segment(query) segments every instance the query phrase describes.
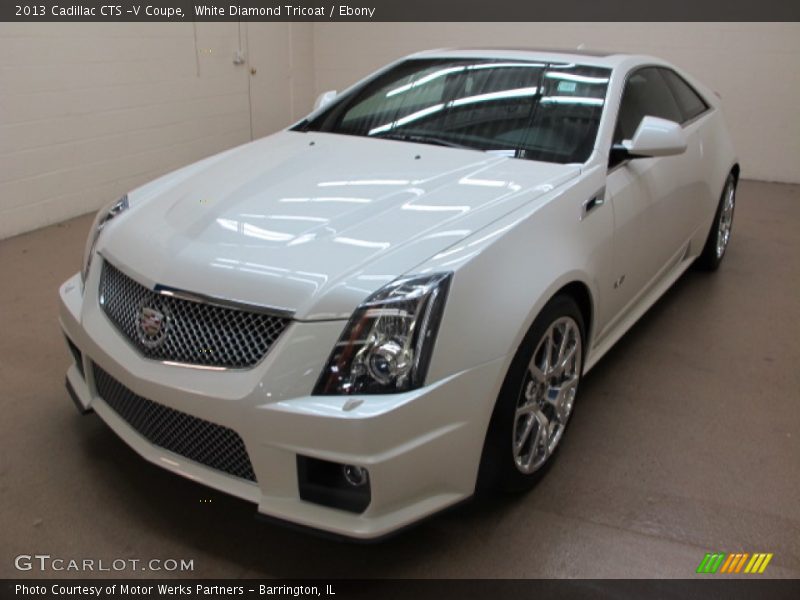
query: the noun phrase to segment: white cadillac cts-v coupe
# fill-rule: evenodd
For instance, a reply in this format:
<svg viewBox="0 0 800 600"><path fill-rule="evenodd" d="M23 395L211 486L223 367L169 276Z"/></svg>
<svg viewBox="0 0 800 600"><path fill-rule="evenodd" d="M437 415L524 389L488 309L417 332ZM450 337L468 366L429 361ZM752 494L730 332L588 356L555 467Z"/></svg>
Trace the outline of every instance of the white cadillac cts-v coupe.
<svg viewBox="0 0 800 600"><path fill-rule="evenodd" d="M61 323L76 363L67 372L67 387L81 411L92 410L144 458L179 474L256 503L261 514L349 537L377 538L487 489L518 490L531 486L553 460L574 407L581 378L692 263L716 269L729 243L739 169L716 95L686 73L656 58L618 54L509 50L445 50L416 54L390 65L340 94L324 93L313 113L291 128L193 164L132 191L98 213L87 244L83 270L61 286Z"/></svg>

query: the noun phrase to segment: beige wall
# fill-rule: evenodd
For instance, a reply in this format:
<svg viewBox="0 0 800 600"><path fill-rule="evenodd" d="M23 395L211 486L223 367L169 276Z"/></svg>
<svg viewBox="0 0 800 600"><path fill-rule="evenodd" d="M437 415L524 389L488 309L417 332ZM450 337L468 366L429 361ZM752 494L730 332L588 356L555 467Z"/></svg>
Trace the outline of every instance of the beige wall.
<svg viewBox="0 0 800 600"><path fill-rule="evenodd" d="M726 114L740 157L745 178L800 183L800 24L796 23L509 23L378 23L366 25L351 23L319 23L315 25L314 42L317 91L342 88L389 61L418 50L451 46L472 46L575 47L582 42L588 48L616 50L652 54L673 62L702 80L722 95Z"/></svg>
<svg viewBox="0 0 800 600"><path fill-rule="evenodd" d="M94 210L130 189L172 169L251 139L251 105L258 105L259 97L251 97L250 65L232 65L233 52L240 47L247 49L248 26L230 23L81 24L4 24L0 24L0 239ZM589 47L647 52L670 59L706 81L721 93L741 157L745 177L798 183L800 159L800 79L797 75L800 53L800 24L360 24L296 23L288 26L289 49L280 58L288 63L289 112L294 120L309 110L316 94L331 87L340 89L388 61L415 50L444 46L573 46L583 42ZM247 59L261 65L271 57L253 56Z"/></svg>
<svg viewBox="0 0 800 600"><path fill-rule="evenodd" d="M291 23L290 30L290 44L291 50L290 59L291 99L291 121L299 120L310 112L313 107L316 96L316 90L314 62L314 23Z"/></svg>
<svg viewBox="0 0 800 600"><path fill-rule="evenodd" d="M233 65L233 55L238 48L247 49L247 27L236 23L192 23L66 24L5 24L0 24L0 239L97 209L127 191L163 173L251 139L249 64ZM310 107L313 102L312 24L280 24L289 30L290 50L280 54L296 75L282 85L298 106ZM277 127L287 125L291 118L288 112ZM304 112L292 104L291 114Z"/></svg>

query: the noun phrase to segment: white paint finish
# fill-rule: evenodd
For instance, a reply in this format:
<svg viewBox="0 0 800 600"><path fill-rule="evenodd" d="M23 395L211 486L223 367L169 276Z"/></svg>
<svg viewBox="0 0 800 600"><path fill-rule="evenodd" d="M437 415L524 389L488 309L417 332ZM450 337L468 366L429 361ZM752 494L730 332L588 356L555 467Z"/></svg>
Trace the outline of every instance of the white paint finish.
<svg viewBox="0 0 800 600"><path fill-rule="evenodd" d="M676 156L636 159L609 173L606 183L606 197L613 207L615 219L614 254L614 276L605 281L609 297L613 298L608 314L617 316L604 323L598 323L603 329L597 331L596 341L602 338L630 308L660 280L664 272L674 266L674 262L696 230L709 222L715 206L715 201L722 189L715 173L713 185L708 186L708 177L715 169L698 155L701 135L695 134L687 151ZM613 289L614 282L624 276L624 280L618 289ZM694 248L695 256L702 248Z"/></svg>
<svg viewBox="0 0 800 600"><path fill-rule="evenodd" d="M686 151L687 147L687 141L679 124L665 119L647 116L642 121L630 142L625 147L633 154L650 157L678 155Z"/></svg>
<svg viewBox="0 0 800 600"><path fill-rule="evenodd" d="M800 61L800 23L370 23L314 23L314 44L317 93L330 89L342 89L383 64L410 53L430 48L453 47L542 47L574 48L583 43L587 47L649 54L661 57L688 71L722 95L732 136L741 156L743 176L747 178L800 183L800 121L797 117L797 108L800 104L800 80L796 75Z"/></svg>
<svg viewBox="0 0 800 600"><path fill-rule="evenodd" d="M72 368L71 382L82 400L87 398L100 417L145 459L193 480L259 504L260 512L351 536L369 538L389 532L425 514L433 513L461 499L476 474L461 467L464 461L476 462L480 447L469 443L479 437L485 407L477 403L465 409L461 401L467 394L491 394L501 366L498 361L460 374L444 382L405 394L373 399L348 412L341 409L347 398L309 396L320 362L325 360L343 325L341 321L296 324L286 331L266 359L252 370L224 373L193 370L188 378L185 370L157 364L142 358L117 334L98 306L96 293L81 297L78 276L61 287L60 324L84 353L117 379L143 397L156 398L164 405L231 427L241 435L247 448L258 480L269 484L258 487L210 469L150 444L116 415ZM369 465L374 488L373 501L365 515L357 515L300 501L297 496L296 452ZM406 484L404 474L413 467L424 476ZM452 414L463 414L463 422L453 426ZM428 482L435 477L439 489L432 491ZM441 457L452 463L442 470ZM452 447L464 447L461 453L451 452Z"/></svg>
<svg viewBox="0 0 800 600"><path fill-rule="evenodd" d="M129 193L132 208L124 219L111 223L98 248L101 253L154 282L169 281L171 286L192 291L202 284L207 294L294 310L298 319L347 318L365 295L516 207L579 174L576 166L527 162L490 156L482 152L329 134L282 132L232 151L174 186L154 184ZM196 273L214 273L214 277L198 281Z"/></svg>
<svg viewBox="0 0 800 600"><path fill-rule="evenodd" d="M97 251L145 286L160 284L198 293L294 310L297 316L261 363L251 369L222 372L166 365L142 357L116 330L99 307L100 260L93 260L83 297L75 277L61 288L61 325L86 355L140 396L234 429L242 436L261 485L256 489L153 447L113 414L72 369L70 380L129 445L158 465L169 459L173 471L258 503L260 512L341 534L369 538L385 534L472 495L487 427L502 381L526 331L548 300L567 283L583 283L591 296L593 311L584 364L587 372L700 254L726 179L736 160L716 98L709 95L711 110L681 128L688 147L682 154L633 160L607 172L608 152L626 74L640 64L662 64L651 57L619 56L607 60L614 68L594 152L583 165L559 165L499 157L476 151L319 133L281 132L192 165L129 193L130 209L105 225ZM452 271L453 275L425 386L409 392L383 395L313 396L314 385L355 306L380 286L404 274ZM295 458L299 454L369 467L373 501L361 516L312 505L298 498ZM604 190L605 202L584 216L583 203ZM531 54L530 59L559 58ZM362 401L345 411L350 400Z"/></svg>

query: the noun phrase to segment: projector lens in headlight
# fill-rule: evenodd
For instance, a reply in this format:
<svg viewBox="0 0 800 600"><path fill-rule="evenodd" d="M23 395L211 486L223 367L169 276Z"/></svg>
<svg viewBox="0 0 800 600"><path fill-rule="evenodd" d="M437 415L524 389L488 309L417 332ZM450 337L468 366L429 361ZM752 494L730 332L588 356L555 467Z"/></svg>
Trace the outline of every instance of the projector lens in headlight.
<svg viewBox="0 0 800 600"><path fill-rule="evenodd" d="M380 289L357 308L336 345L315 389L315 394L374 394L404 392L423 385L443 310L452 273L451 272L401 278Z"/></svg>

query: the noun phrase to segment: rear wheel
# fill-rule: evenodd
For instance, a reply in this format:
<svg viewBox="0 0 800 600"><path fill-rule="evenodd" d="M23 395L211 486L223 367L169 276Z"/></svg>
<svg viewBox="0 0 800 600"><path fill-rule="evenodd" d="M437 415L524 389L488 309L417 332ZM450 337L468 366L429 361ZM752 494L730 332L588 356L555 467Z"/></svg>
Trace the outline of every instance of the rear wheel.
<svg viewBox="0 0 800 600"><path fill-rule="evenodd" d="M699 267L706 270L715 270L719 267L730 240L736 199L736 179L732 172L729 175L722 193L713 224L702 252L697 261Z"/></svg>
<svg viewBox="0 0 800 600"><path fill-rule="evenodd" d="M572 412L582 372L584 340L584 327L582 315L575 301L570 296L560 295L550 301L535 320L513 360L494 409L483 451L478 482L479 491L495 490L516 491L527 489L535 484L552 461L562 439Z"/></svg>

